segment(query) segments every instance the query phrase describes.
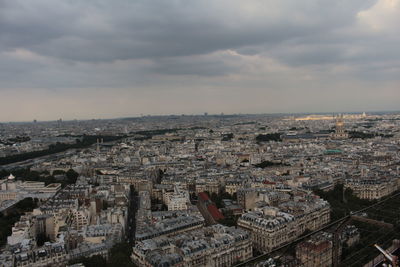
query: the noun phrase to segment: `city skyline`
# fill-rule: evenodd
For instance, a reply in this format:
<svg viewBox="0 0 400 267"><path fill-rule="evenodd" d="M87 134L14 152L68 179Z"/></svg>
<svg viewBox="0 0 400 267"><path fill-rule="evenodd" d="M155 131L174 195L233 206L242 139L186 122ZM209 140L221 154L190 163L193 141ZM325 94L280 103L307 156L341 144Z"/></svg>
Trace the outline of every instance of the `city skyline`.
<svg viewBox="0 0 400 267"><path fill-rule="evenodd" d="M17 1L0 1L0 122L40 120L110 118L150 115L187 114L281 113L352 112L397 110L400 97L400 59L397 50L399 44L400 0L338 1L334 2L310 0L300 3L288 1L190 1L113 1L71 2L40 0L35 2Z"/></svg>
<svg viewBox="0 0 400 267"><path fill-rule="evenodd" d="M242 117L251 116L294 116L300 118L303 116L315 116L326 115L330 117L334 120L335 116L342 115L360 115L365 114L372 115L395 114L399 112L398 110L377 110L375 111L357 111L325 112L287 112L265 113L223 113L225 112L217 113L208 113L208 112L188 114L183 113L181 114L141 114L137 115L116 117L110 116L94 118L83 118L79 119L73 118L56 118L47 120L43 120L35 118L32 120L8 121L0 121L0 123L37 123L44 122L42 123L62 121L60 122L83 121L89 121L94 120L98 121L107 120L114 120L135 119L146 118L150 117L157 118L157 117L161 118L188 116L186 117L219 116L244 116ZM322 118L313 120L326 120L326 117Z"/></svg>

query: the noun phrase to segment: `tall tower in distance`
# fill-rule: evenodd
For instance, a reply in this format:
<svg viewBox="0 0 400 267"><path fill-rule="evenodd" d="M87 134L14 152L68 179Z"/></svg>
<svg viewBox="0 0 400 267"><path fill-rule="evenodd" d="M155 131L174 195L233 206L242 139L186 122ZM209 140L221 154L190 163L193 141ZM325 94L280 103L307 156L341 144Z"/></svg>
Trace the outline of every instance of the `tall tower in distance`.
<svg viewBox="0 0 400 267"><path fill-rule="evenodd" d="M332 137L334 139L346 139L348 138L348 134L345 131L343 119L343 115L341 114L335 118L336 122L335 132Z"/></svg>

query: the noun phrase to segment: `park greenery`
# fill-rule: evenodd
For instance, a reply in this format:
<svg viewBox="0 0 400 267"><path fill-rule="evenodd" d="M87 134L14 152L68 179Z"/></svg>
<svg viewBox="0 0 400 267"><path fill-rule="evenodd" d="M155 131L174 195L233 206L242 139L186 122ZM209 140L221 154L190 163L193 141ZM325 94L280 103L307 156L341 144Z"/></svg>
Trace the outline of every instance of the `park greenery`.
<svg viewBox="0 0 400 267"><path fill-rule="evenodd" d="M94 255L90 257L82 257L72 260L69 261L69 265L71 265L81 263L86 267L94 267L107 266L107 262L105 258L99 255Z"/></svg>
<svg viewBox="0 0 400 267"><path fill-rule="evenodd" d="M11 231L12 227L20 218L25 212L29 212L33 210L33 209L37 207L37 199L27 198L19 202L14 206L12 210L11 210L5 215L2 213L0 213L0 246L2 246L6 244L7 240L7 236L11 235Z"/></svg>
<svg viewBox="0 0 400 267"><path fill-rule="evenodd" d="M221 141L228 141L232 140L234 136L233 133L227 133L229 134L224 134L222 137Z"/></svg>
<svg viewBox="0 0 400 267"><path fill-rule="evenodd" d="M354 212L361 209L373 204L376 201L371 201L359 198L354 195L352 190L348 188L345 190L343 184L337 184L333 189L329 191L324 191L317 188L314 192L323 199L329 202L331 209L331 220L334 221L343 217L350 214L350 212Z"/></svg>
<svg viewBox="0 0 400 267"><path fill-rule="evenodd" d="M79 149L86 148L94 144L99 140L101 140L104 142L108 142L117 141L122 139L128 137L127 135L118 135L114 136L102 135L87 135L79 136L65 135L61 135L67 137L76 137L75 143L62 143L58 142L54 144L49 145L48 149L41 150L22 153L8 156L4 157L0 157L0 166L14 163L32 159L40 157L54 154L58 153L63 152L69 149ZM133 138L136 140L146 140L151 138L156 135L163 135L167 133L175 133L179 130L185 130L206 129L203 127L193 127L185 129L178 128L166 129L146 130L134 132L129 134L136 136ZM27 137L18 137L18 139L9 139L12 141L24 142L28 141Z"/></svg>
<svg viewBox="0 0 400 267"><path fill-rule="evenodd" d="M280 142L282 141L281 137L281 133L270 133L268 134L260 134L256 136L256 141L259 142L264 142L273 141Z"/></svg>
<svg viewBox="0 0 400 267"><path fill-rule="evenodd" d="M263 162L253 165L258 168L263 168L279 166L287 166L287 165L281 162L264 161Z"/></svg>
<svg viewBox="0 0 400 267"><path fill-rule="evenodd" d="M134 135L135 136L134 139L137 140L146 140L150 139L154 136L160 135L164 135L168 133L176 133L181 130L189 130L204 129L208 129L204 127L191 127L189 128L172 128L162 129L146 130L131 132L130 135Z"/></svg>
<svg viewBox="0 0 400 267"><path fill-rule="evenodd" d="M172 128L170 129L161 129L151 130L147 130L132 132L132 134L137 135L139 135L139 137L135 137L135 140L145 140L150 139L154 136L159 135L164 135L168 133L175 133L179 130L182 130L179 128Z"/></svg>
<svg viewBox="0 0 400 267"><path fill-rule="evenodd" d="M372 132L366 133L357 131L349 131L348 134L349 134L349 138L356 139L368 139L377 137L388 138L393 137L393 135L391 134L374 133Z"/></svg>
<svg viewBox="0 0 400 267"><path fill-rule="evenodd" d="M243 122L235 123L234 126L241 125L250 125L257 124L257 122L255 121L249 121L247 122Z"/></svg>
<svg viewBox="0 0 400 267"><path fill-rule="evenodd" d="M343 245L342 258L341 266L361 266L365 263L371 260L378 255L378 251L372 246L376 243L384 247L389 246L394 238L400 239L400 196L393 197L388 196L382 199L388 199L375 207L366 210L364 215L368 215L368 218L393 224L393 229L389 229L381 226L358 221L350 221L360 230L360 241L355 245L351 247ZM343 184L338 184L330 191L315 190L315 193L330 203L331 209L331 220L334 221L352 213L356 211L377 203L377 200L369 201L371 200L360 199L354 195L351 189L344 189Z"/></svg>
<svg viewBox="0 0 400 267"><path fill-rule="evenodd" d="M32 139L28 136L15 136L17 137L7 139L5 140L0 140L0 144L8 145L12 145L18 143L22 143L30 141Z"/></svg>
<svg viewBox="0 0 400 267"><path fill-rule="evenodd" d="M105 142L110 142L119 140L127 136L114 136L92 135L84 135L80 138L77 138L75 143L71 144L63 143L58 142L50 145L47 149L35 151L12 155L0 158L0 166L3 165L14 163L27 160L58 153L63 152L69 149L80 149L88 147L94 144L99 140L103 140Z"/></svg>
<svg viewBox="0 0 400 267"><path fill-rule="evenodd" d="M239 216L225 216L224 214L225 218L218 220L218 223L229 227L233 227L237 226L237 223Z"/></svg>
<svg viewBox="0 0 400 267"><path fill-rule="evenodd" d="M27 181L34 181L43 182L47 185L53 183L61 183L62 187L63 187L69 184L74 184L78 178L79 174L72 169L67 170L69 171L60 170L56 170L51 174L47 171L40 172L31 170L28 168L21 168L17 169L13 169L12 171L4 169L0 170L0 178L5 178L12 173L16 178L16 180ZM56 180L55 176L61 175L65 177L61 180Z"/></svg>
<svg viewBox="0 0 400 267"><path fill-rule="evenodd" d="M108 259L105 259L104 257L97 255L89 257L83 257L69 261L69 265L81 263L86 267L98 267L102 266L107 267L123 266L129 267L133 267L136 265L131 261L130 256L132 252L132 247L127 242L123 242L115 245L110 250Z"/></svg>

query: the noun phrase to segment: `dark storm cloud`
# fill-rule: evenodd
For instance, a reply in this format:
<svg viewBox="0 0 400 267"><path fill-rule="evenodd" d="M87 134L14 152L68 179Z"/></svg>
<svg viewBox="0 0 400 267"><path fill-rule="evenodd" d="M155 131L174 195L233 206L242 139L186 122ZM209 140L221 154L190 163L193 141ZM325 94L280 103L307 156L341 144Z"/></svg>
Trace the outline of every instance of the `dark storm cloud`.
<svg viewBox="0 0 400 267"><path fill-rule="evenodd" d="M0 0L0 106L8 112L14 100L22 103L16 118L24 118L36 112L45 118L52 116L46 108L49 103L60 109L58 117L62 117L63 112L74 118L97 114L105 114L102 107L109 105L109 114L125 114L156 113L213 112L264 112L307 111L310 107L332 111L351 107L392 108L397 105L395 99L399 99L400 55L397 50L400 45L400 0L304 0L300 1L286 0L169 0L86 0ZM0 111L0 120L11 120L6 112ZM327 98L338 100L325 105ZM346 102L341 102L341 94L346 94ZM73 105L77 113L70 111L69 105ZM34 98L36 105L30 103Z"/></svg>
<svg viewBox="0 0 400 267"><path fill-rule="evenodd" d="M214 1L128 1L124 0L110 1L60 1L40 0L33 2L17 0L3 1L0 16L1 45L3 49L23 48L31 50L40 54L69 60L86 61L110 61L120 59L168 57L204 54L226 49L233 49L260 44L277 44L285 40L323 33L350 23L354 20L354 13L369 6L373 1L302 1L298 4L291 1Z"/></svg>

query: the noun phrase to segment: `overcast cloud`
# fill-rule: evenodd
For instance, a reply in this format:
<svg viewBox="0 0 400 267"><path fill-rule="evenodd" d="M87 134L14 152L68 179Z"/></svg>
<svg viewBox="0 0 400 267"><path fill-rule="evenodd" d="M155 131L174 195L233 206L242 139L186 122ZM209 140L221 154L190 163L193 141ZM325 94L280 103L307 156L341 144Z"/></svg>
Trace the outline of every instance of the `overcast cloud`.
<svg viewBox="0 0 400 267"><path fill-rule="evenodd" d="M338 112L378 110L398 110L400 101L400 0L304 0L300 1L284 0L170 0L85 0L0 0L0 121L72 119L132 116L141 114L204 113Z"/></svg>

